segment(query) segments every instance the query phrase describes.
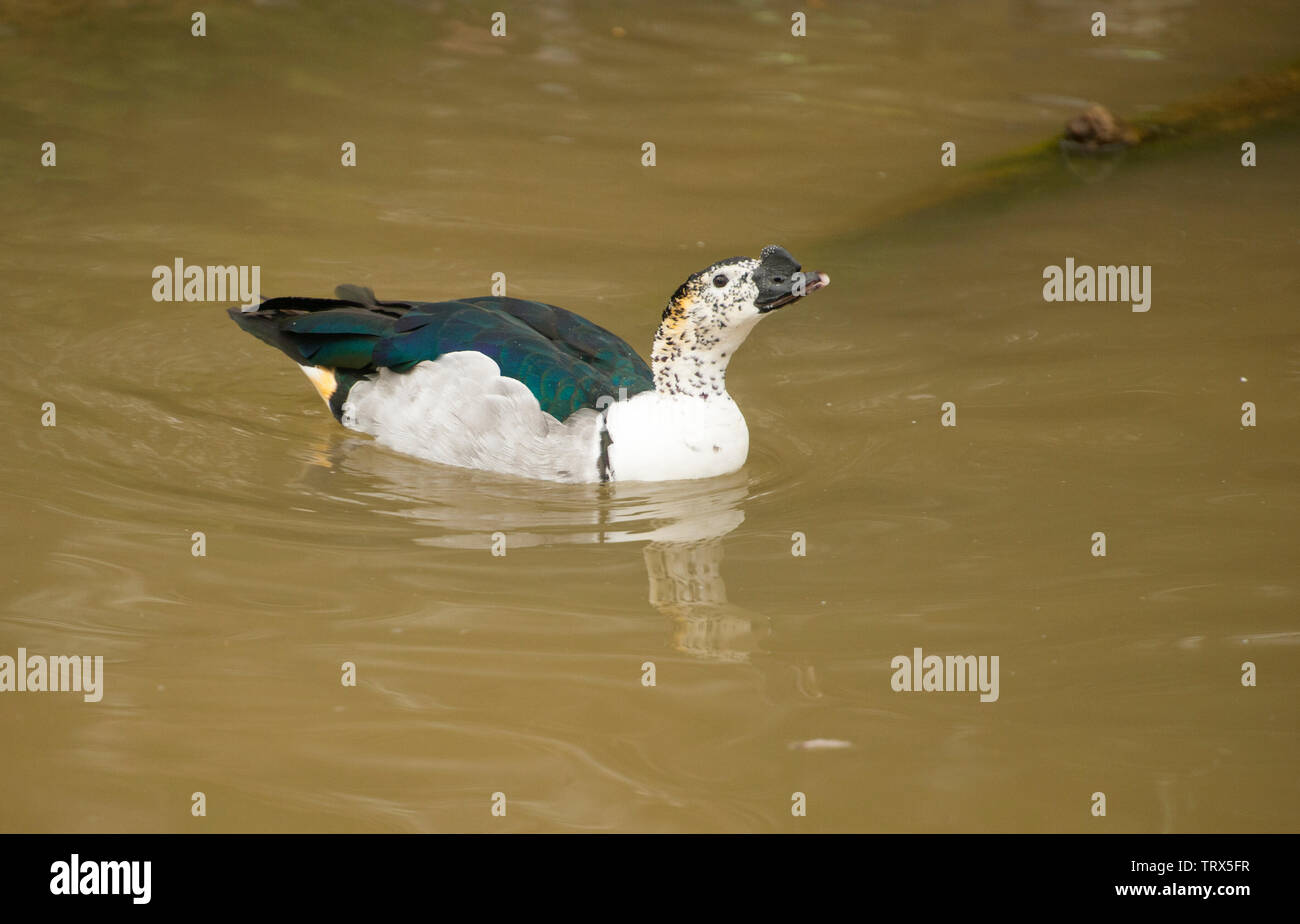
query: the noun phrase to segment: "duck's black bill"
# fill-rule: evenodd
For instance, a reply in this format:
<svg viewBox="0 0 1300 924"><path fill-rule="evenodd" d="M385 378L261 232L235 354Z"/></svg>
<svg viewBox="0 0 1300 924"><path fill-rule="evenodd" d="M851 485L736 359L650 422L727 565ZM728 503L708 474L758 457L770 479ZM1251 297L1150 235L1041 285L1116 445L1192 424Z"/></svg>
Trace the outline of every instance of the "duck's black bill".
<svg viewBox="0 0 1300 924"><path fill-rule="evenodd" d="M823 272L803 272L801 267L788 251L776 246L768 246L762 251L760 264L754 274L759 293L755 303L761 314L789 304L829 284L829 277Z"/></svg>

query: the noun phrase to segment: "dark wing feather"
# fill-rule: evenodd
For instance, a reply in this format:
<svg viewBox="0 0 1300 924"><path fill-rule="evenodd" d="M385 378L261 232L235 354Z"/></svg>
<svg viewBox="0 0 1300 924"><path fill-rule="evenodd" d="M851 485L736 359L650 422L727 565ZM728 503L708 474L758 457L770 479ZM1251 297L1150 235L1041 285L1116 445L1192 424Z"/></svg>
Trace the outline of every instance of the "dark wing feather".
<svg viewBox="0 0 1300 924"><path fill-rule="evenodd" d="M343 300L283 298L269 300L250 313L231 308L230 315L240 326L304 364L320 365L362 376L386 367L400 373L450 352L474 350L493 358L504 375L520 380L535 395L543 409L562 421L581 407L595 407L601 396L617 397L621 388L629 395L652 388L652 371L630 346L612 333L567 310L542 303L517 299L489 297L440 302L378 302L368 288L339 287Z"/></svg>

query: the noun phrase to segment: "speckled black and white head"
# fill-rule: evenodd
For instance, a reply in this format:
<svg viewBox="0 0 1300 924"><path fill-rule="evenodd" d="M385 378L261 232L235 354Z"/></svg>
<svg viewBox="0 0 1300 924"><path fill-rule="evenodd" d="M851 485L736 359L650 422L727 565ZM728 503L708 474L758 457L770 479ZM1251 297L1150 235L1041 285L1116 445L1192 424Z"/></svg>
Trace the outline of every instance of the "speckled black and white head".
<svg viewBox="0 0 1300 924"><path fill-rule="evenodd" d="M762 317L830 284L826 273L804 272L787 250L775 245L764 248L759 259L736 257L720 261L690 276L670 298L654 342L652 361L656 390L662 394L686 394L704 397L725 394L725 370L732 354Z"/></svg>

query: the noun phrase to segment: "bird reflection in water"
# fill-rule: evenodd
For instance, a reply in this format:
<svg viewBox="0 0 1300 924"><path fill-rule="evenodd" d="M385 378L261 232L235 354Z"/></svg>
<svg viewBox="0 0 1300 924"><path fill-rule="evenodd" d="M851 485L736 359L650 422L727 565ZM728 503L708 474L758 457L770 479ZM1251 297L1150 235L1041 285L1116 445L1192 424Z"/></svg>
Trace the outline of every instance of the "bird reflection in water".
<svg viewBox="0 0 1300 924"><path fill-rule="evenodd" d="M743 504L751 488L744 471L707 480L596 485L562 485L507 478L426 463L389 452L364 439L331 434L306 450L303 478L308 487L336 497L342 484L322 476L342 473L360 476L365 483L357 486L376 510L437 528L416 542L446 548L488 548L493 533L505 533L511 550L544 545L642 543L650 604L670 621L672 648L692 657L720 662L748 662L771 631L764 615L729 603L722 574L723 538L744 522Z"/></svg>

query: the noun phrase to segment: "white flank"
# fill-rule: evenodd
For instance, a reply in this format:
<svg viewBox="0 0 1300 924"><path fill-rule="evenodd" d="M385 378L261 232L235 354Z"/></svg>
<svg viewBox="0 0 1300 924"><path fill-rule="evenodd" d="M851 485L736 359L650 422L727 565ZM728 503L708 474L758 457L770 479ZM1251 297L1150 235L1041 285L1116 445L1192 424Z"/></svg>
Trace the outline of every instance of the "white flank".
<svg viewBox="0 0 1300 924"><path fill-rule="evenodd" d="M590 408L578 411L562 423L544 411L523 382L501 375L498 365L489 357L474 350L446 353L435 361L424 361L408 372L397 373L384 369L371 381L359 382L352 388L343 407L342 424L352 429L371 434L382 444L397 451L439 463L562 482L598 482L599 414Z"/></svg>

